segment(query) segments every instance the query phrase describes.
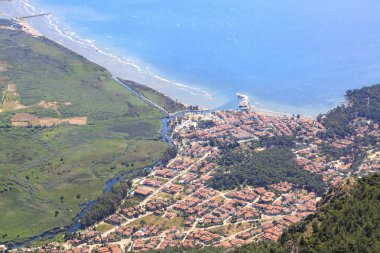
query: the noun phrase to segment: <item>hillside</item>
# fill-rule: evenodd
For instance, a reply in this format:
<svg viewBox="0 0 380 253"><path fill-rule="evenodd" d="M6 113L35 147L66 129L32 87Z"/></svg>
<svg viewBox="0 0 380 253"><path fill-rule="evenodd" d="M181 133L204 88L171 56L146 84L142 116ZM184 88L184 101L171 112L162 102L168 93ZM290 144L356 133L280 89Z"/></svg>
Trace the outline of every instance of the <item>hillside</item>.
<svg viewBox="0 0 380 253"><path fill-rule="evenodd" d="M9 241L22 241L50 229L69 224L80 210L80 204L96 199L103 191L108 180L120 173L130 172L155 163L166 150L166 145L160 141L161 118L164 116L158 109L151 107L113 80L110 73L103 68L88 61L79 55L45 38L34 37L21 31L17 25L7 20L0 20L0 92L1 96L0 109L0 244Z"/></svg>
<svg viewBox="0 0 380 253"><path fill-rule="evenodd" d="M332 110L325 114L319 115L318 119L326 128L326 133L321 134L323 137L328 138L337 137L342 138L349 135L353 135L355 132L355 128L352 123L355 118L364 118L378 124L380 123L380 84L367 87L364 87L360 89L350 90L346 92L346 99L347 103Z"/></svg>
<svg viewBox="0 0 380 253"><path fill-rule="evenodd" d="M249 245L235 251L236 253L277 252L358 252L380 252L380 233L379 229L380 225L380 174L374 174L360 179L352 178L345 181L339 186L331 189L324 197L321 201L316 214L304 221L293 226L283 234L277 243L264 243Z"/></svg>

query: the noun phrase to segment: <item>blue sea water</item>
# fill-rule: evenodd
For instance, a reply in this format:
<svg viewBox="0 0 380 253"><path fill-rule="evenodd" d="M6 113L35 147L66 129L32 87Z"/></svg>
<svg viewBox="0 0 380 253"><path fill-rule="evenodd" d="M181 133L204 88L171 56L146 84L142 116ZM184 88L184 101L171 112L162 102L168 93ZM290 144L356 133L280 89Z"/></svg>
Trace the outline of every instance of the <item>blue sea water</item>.
<svg viewBox="0 0 380 253"><path fill-rule="evenodd" d="M236 92L246 93L254 97L256 105L269 109L288 108L309 109L316 113L332 107L342 101L345 90L380 83L380 1L371 0L244 0L94 0L38 0L25 2L38 6L39 10L48 11L60 19L60 23L84 38L89 38L105 48L134 61L138 66L143 65L152 72L166 79L196 87L210 93L213 98L212 106L227 104L234 100ZM192 97L187 103L198 104Z"/></svg>

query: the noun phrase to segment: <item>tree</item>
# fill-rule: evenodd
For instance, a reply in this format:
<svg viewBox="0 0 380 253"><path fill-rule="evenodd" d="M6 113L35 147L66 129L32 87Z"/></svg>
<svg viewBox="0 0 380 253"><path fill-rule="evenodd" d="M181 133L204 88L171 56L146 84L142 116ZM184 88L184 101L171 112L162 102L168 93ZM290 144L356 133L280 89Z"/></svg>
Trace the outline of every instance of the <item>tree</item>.
<svg viewBox="0 0 380 253"><path fill-rule="evenodd" d="M302 187L309 191L314 191L321 196L325 190L325 185L321 176L305 170L295 162L295 156L289 148L270 148L258 153L256 152L245 151L240 148L224 150L217 162L220 166L213 178L207 184L212 187L219 190L234 189L244 184L251 186L260 187L285 181L294 184L295 186Z"/></svg>

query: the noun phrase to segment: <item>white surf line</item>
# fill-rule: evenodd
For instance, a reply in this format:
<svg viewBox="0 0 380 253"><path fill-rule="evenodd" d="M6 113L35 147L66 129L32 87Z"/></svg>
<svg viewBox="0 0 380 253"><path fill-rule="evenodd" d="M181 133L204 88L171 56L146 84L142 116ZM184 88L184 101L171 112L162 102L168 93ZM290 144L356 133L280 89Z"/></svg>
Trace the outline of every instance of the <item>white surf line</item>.
<svg viewBox="0 0 380 253"><path fill-rule="evenodd" d="M47 21L50 27L59 35L77 44L81 45L85 47L89 47L95 50L99 53L111 58L122 64L131 66L141 73L145 73L159 80L178 87L183 90L195 96L204 96L211 100L213 98L211 94L207 91L202 89L181 83L177 82L171 81L159 75L155 74L146 67L146 72L138 65L125 57L121 58L111 53L107 52L96 45L94 40L88 39L84 39L79 36L73 32L64 31L63 29L60 29L59 20L50 15L44 17ZM41 13L37 8L31 4L29 0L19 0L19 3L23 5L26 12L30 14L34 14Z"/></svg>

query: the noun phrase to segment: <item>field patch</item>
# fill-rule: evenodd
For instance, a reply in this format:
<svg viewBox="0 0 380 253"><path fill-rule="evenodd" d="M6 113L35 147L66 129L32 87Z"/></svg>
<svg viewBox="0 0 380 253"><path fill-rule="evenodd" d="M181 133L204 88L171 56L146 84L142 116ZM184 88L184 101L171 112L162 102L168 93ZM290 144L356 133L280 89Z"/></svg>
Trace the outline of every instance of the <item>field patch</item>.
<svg viewBox="0 0 380 253"><path fill-rule="evenodd" d="M12 117L11 122L12 120L12 126L17 127L39 126L44 127L52 127L60 124L67 123L73 125L86 125L87 123L87 117L78 117L63 119L53 118L49 117L43 118L38 118L37 116L27 113L17 113Z"/></svg>
<svg viewBox="0 0 380 253"><path fill-rule="evenodd" d="M46 109L54 111L57 115L61 115L61 114L58 109L62 106L70 106L72 102L66 102L60 103L56 101L47 101L41 100L38 104L30 105L23 105L21 101L20 96L17 90L17 85L12 83L13 84L8 84L2 95L2 97L0 103L0 112L10 112L18 110L31 108L33 110L37 111L40 109Z"/></svg>
<svg viewBox="0 0 380 253"><path fill-rule="evenodd" d="M29 107L22 104L21 104L20 100L19 95L17 92L17 85L15 84L8 84L6 89L3 93L1 101L1 108L0 106L1 112L11 111L28 108Z"/></svg>
<svg viewBox="0 0 380 253"><path fill-rule="evenodd" d="M118 124L113 126L109 128L109 130L122 133L126 133L130 135L133 138L145 137L149 137L152 136L152 132L156 131L156 127L151 124L146 122L132 122L134 123L122 124Z"/></svg>

